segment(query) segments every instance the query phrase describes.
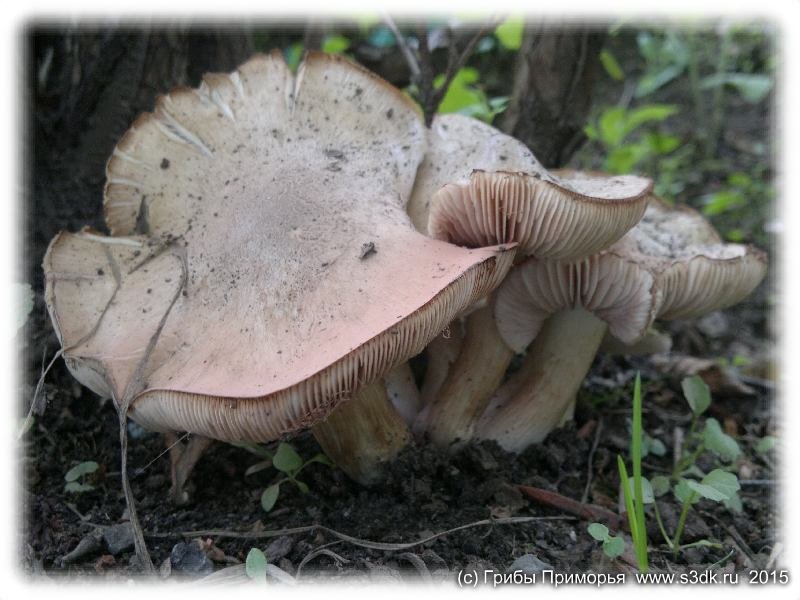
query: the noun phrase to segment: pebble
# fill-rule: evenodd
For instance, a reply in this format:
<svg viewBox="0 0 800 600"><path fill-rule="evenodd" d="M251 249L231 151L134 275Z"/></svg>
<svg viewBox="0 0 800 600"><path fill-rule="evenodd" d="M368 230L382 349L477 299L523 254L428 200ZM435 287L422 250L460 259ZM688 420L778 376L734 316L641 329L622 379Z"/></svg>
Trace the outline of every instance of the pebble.
<svg viewBox="0 0 800 600"><path fill-rule="evenodd" d="M133 547L134 543L133 532L130 523L126 522L104 528L103 537L109 552L115 556Z"/></svg>
<svg viewBox="0 0 800 600"><path fill-rule="evenodd" d="M542 561L532 554L526 554L517 558L506 571L509 573L520 571L525 574L540 574L544 571L554 569L551 565Z"/></svg>
<svg viewBox="0 0 800 600"><path fill-rule="evenodd" d="M208 558L203 550L195 542L178 542L172 549L170 556L170 561L173 571L181 574L202 575L206 575L212 573L214 569L212 561Z"/></svg>

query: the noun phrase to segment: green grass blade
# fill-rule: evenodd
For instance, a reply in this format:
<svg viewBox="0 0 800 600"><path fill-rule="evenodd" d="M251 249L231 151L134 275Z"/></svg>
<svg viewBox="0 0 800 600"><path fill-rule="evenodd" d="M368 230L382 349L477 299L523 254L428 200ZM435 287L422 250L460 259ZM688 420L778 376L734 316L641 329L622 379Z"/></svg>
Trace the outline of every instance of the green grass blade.
<svg viewBox="0 0 800 600"><path fill-rule="evenodd" d="M637 526L637 536L634 540L638 562L641 570L646 572L648 570L647 541L644 512L641 465L641 446L643 437L642 424L642 414L641 383L640 374L637 372L634 388L633 409L632 457L635 501L634 503Z"/></svg>

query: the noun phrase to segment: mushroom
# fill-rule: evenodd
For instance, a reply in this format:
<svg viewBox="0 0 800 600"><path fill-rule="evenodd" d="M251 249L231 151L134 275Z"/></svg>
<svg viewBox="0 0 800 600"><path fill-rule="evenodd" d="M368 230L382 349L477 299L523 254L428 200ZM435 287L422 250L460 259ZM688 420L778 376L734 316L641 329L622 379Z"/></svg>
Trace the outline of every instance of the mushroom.
<svg viewBox="0 0 800 600"><path fill-rule="evenodd" d="M278 52L254 58L232 73L206 75L198 90L180 88L158 99L154 113L142 115L120 141L108 162L104 207L110 237L87 230L56 235L44 258L47 306L72 375L99 394L112 397L118 409L149 429L166 432L186 431L217 440L267 442L315 425L323 449L351 476L367 483L408 437L406 426L391 406L380 380L395 366L422 350L459 312L490 292L503 278L515 255L510 245L470 250L429 238L415 231L404 209L426 147L425 127L417 108L403 94L373 74L341 58L310 52L294 76Z"/></svg>
<svg viewBox="0 0 800 600"><path fill-rule="evenodd" d="M571 172L559 177L538 166L532 167L532 173L473 171L468 182L447 184L434 195L430 204L428 231L435 238L470 247L480 247L488 244L517 242L519 254L564 261L575 260L594 253L616 241L638 221L644 212L652 183L648 179L635 176L612 177ZM477 420L501 382L516 349L508 345L498 333L492 308L488 306L476 311L467 318L461 351L440 388L436 398L423 409L415 425L418 430L425 430L436 443L446 446L470 440Z"/></svg>
<svg viewBox="0 0 800 600"><path fill-rule="evenodd" d="M529 259L515 267L496 294L494 309L501 338L515 351L522 351L531 344L521 368L499 389L477 425L476 437L495 440L507 450L517 452L542 439L566 417L571 417L575 395L607 330L613 337L630 346L645 336L654 319L689 319L735 304L752 292L766 273L766 254L753 246L723 243L718 234L703 217L688 207L671 207L658 200L652 200L641 222L609 249L577 262Z"/></svg>

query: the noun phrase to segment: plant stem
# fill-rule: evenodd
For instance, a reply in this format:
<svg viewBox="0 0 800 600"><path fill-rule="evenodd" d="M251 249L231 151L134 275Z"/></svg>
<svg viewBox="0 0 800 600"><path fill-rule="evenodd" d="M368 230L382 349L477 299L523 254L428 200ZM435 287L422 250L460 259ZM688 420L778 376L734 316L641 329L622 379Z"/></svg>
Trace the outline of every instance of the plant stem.
<svg viewBox="0 0 800 600"><path fill-rule="evenodd" d="M654 501L653 505L654 507L654 512L659 529L666 543L670 550L673 549L672 545L672 541L667 533L661 517L657 502Z"/></svg>
<svg viewBox="0 0 800 600"><path fill-rule="evenodd" d="M692 491L690 495L686 499L683 504L681 513L674 537L672 543L672 550L675 557L677 556L679 549L679 542L682 534L689 509L696 496L696 492Z"/></svg>

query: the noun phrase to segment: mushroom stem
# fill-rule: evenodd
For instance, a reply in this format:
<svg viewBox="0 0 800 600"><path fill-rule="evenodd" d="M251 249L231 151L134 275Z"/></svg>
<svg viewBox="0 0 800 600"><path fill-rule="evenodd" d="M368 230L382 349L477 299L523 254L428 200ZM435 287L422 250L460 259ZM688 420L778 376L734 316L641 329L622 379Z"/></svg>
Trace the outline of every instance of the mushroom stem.
<svg viewBox="0 0 800 600"><path fill-rule="evenodd" d="M410 433L403 419L393 406L388 397L385 382L381 379L362 388L351 398L337 406L326 419L317 423L312 429L314 436L328 457L351 478L365 485L376 483L381 477L382 464L392 459L410 440Z"/></svg>
<svg viewBox="0 0 800 600"><path fill-rule="evenodd" d="M476 422L499 385L514 354L499 336L491 307L487 306L476 310L465 318L465 333L460 353L450 369L436 396L420 415L420 422L434 443L443 446L451 446L457 442L468 442L472 437Z"/></svg>
<svg viewBox="0 0 800 600"><path fill-rule="evenodd" d="M421 410L432 402L439 392L450 370L460 353L463 340L461 319L457 319L448 326L448 333L439 335L429 343L425 350L426 364L425 376L420 389Z"/></svg>
<svg viewBox="0 0 800 600"><path fill-rule="evenodd" d="M557 313L548 318L530 347L521 367L497 392L476 426L476 438L496 440L505 450L519 453L531 444L542 441L549 432L560 425L573 407L576 394L593 361L607 328L606 323L585 310L579 308Z"/></svg>
<svg viewBox="0 0 800 600"><path fill-rule="evenodd" d="M417 385L409 361L398 365L386 374L384 380L388 396L393 406L408 426L412 425L421 408L421 402L420 391Z"/></svg>
<svg viewBox="0 0 800 600"><path fill-rule="evenodd" d="M189 494L185 489L186 483L195 466L206 449L213 443L212 439L199 435L192 435L186 444L180 443L176 433L165 433L165 441L169 450L171 465L171 485L170 494L173 502L177 507L187 504L189 500Z"/></svg>

